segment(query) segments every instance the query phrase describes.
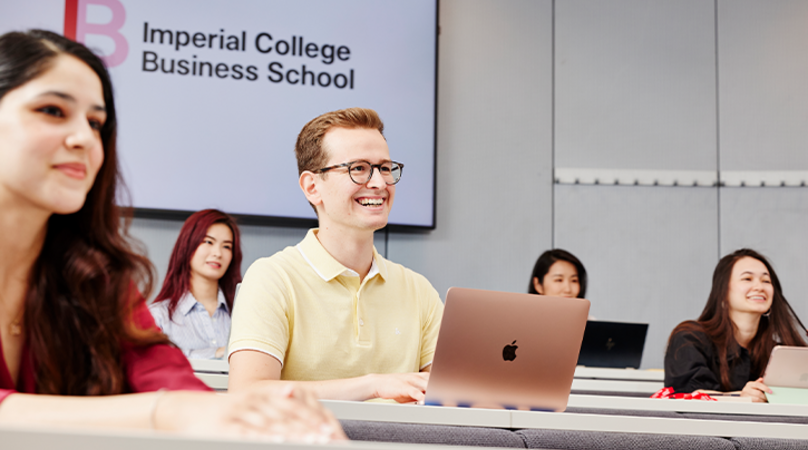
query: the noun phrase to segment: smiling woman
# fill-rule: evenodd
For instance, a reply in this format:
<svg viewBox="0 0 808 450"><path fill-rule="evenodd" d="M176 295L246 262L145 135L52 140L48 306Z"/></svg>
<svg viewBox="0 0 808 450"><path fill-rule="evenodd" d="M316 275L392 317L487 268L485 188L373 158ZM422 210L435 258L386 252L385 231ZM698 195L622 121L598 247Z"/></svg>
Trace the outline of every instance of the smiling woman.
<svg viewBox="0 0 808 450"><path fill-rule="evenodd" d="M774 345L805 346L803 335L806 330L783 295L779 280L771 265L765 257L750 249L742 249L722 258L714 271L712 288L706 306L697 321L687 321L678 325L671 334L665 358L665 385L673 387L676 392L711 391L741 391L740 395L758 402L765 402L768 389L761 380Z"/></svg>
<svg viewBox="0 0 808 450"><path fill-rule="evenodd" d="M158 325L183 352L189 358L211 359L223 357L230 331L230 316L234 301L236 285L241 281L241 262L240 233L235 221L230 215L217 210L209 209L195 213L185 221L171 255L168 269L162 289L149 309Z"/></svg>
<svg viewBox="0 0 808 450"><path fill-rule="evenodd" d="M205 434L240 434L318 440L344 437L336 421L304 391L253 390L242 395L215 396L195 377L186 359L155 326L141 293L151 292L152 263L132 249L116 203L119 174L116 153L116 115L109 74L99 58L82 45L47 31L36 30L25 33L10 33L0 36L0 256L0 423L94 427L156 428Z"/></svg>

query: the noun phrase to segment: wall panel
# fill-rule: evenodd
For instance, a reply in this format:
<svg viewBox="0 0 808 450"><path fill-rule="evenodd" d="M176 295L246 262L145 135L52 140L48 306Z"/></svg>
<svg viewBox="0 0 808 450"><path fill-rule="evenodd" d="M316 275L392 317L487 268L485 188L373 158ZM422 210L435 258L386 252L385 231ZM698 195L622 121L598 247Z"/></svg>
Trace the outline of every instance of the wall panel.
<svg viewBox="0 0 808 450"><path fill-rule="evenodd" d="M760 2L752 0L730 1L718 1L719 90L721 169L731 171L808 171L808 85L805 81L808 76L808 3L801 0L781 0L773 2Z"/></svg>
<svg viewBox="0 0 808 450"><path fill-rule="evenodd" d="M716 140L714 7L712 2L697 0L670 2L649 2L642 0L567 0L556 2L556 54L555 63L556 97L555 121L556 125L555 168L698 170L715 170L715 144Z"/></svg>
<svg viewBox="0 0 808 450"><path fill-rule="evenodd" d="M808 238L808 228L808 188L747 188L725 188L721 190L721 254L724 255L745 247L755 249L771 260L780 280L784 294L804 323L808 326Z"/></svg>
<svg viewBox="0 0 808 450"><path fill-rule="evenodd" d="M550 244L552 213L551 110L551 62L552 14L550 1L510 1L506 2L445 0L441 2L440 23L438 125L437 229L429 233L411 234L390 234L389 257L425 275L444 297L449 286L458 286L515 291L524 291L535 256ZM406 189L406 174L399 189Z"/></svg>
<svg viewBox="0 0 808 450"><path fill-rule="evenodd" d="M608 320L650 323L641 368L662 368L666 343L670 332L679 322L697 317L705 303L710 289L712 271L717 261L717 197L715 188L592 186L559 185L555 192L556 215L555 246L574 253L586 267L589 279L587 297L592 301L591 312L598 320Z"/></svg>

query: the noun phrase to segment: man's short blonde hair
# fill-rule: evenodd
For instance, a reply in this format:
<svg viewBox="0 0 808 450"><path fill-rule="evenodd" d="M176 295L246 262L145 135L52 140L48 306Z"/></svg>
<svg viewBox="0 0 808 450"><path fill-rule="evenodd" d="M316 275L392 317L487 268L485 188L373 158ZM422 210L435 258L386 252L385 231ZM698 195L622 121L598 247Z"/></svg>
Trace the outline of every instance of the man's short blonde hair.
<svg viewBox="0 0 808 450"><path fill-rule="evenodd" d="M383 123L376 112L371 109L356 107L325 113L307 123L299 134L296 142L295 149L299 175L306 171L314 171L324 167L328 160L327 150L323 148L323 140L327 132L333 128L364 129L376 129L383 136Z"/></svg>

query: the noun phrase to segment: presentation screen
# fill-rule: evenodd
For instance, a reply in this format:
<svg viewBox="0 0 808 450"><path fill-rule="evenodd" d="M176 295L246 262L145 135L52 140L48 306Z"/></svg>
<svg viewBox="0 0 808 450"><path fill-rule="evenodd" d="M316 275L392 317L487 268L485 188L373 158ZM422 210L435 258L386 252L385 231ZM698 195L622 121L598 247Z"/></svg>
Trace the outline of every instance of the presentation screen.
<svg viewBox="0 0 808 450"><path fill-rule="evenodd" d="M294 143L304 124L324 112L356 106L376 109L383 121L392 159L406 164L390 218L391 225L434 228L437 0L237 0L29 0L5 5L0 20L0 32L44 28L67 35L103 54L112 75L119 118L119 149L124 176L134 206L145 211L192 211L214 207L237 215L277 219L315 219L314 213L299 188Z"/></svg>

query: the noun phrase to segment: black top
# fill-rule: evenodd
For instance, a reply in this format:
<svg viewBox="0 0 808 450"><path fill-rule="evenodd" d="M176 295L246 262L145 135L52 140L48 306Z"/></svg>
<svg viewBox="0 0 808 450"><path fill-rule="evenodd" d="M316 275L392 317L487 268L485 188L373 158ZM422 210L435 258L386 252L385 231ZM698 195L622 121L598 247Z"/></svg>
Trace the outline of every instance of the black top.
<svg viewBox="0 0 808 450"><path fill-rule="evenodd" d="M665 356L665 386L673 388L675 392L689 393L699 389L723 391L720 381L719 356L715 345L707 335L700 331L680 331L671 337ZM729 368L730 391L742 390L746 383L758 379L758 374L751 374L751 357L747 349L734 344L740 351L727 351L727 360Z"/></svg>

